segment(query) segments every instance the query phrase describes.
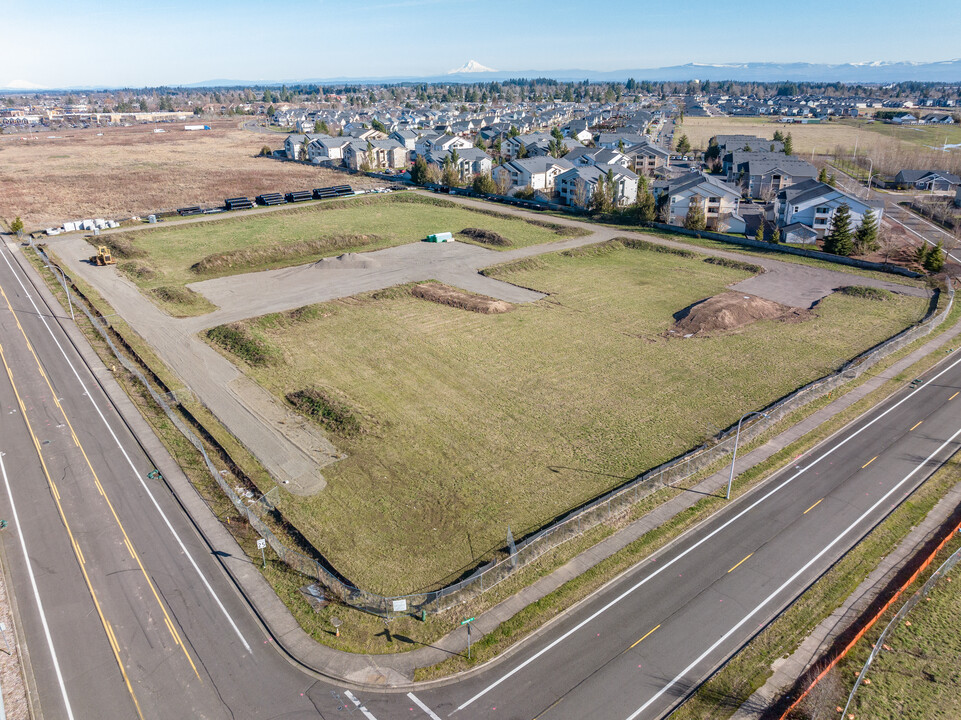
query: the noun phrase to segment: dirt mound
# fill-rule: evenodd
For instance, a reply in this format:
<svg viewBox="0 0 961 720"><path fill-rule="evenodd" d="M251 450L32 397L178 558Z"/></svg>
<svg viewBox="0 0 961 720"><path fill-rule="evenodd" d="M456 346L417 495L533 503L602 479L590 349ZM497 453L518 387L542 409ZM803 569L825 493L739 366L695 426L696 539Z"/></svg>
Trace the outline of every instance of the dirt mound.
<svg viewBox="0 0 961 720"><path fill-rule="evenodd" d="M732 292L726 292L696 303L675 314L675 325L667 334L672 337L683 337L704 336L734 331L760 320L777 320L785 322L801 322L813 316L810 311L786 306L776 302L753 296Z"/></svg>
<svg viewBox="0 0 961 720"><path fill-rule="evenodd" d="M465 292L444 284L431 282L414 286L411 291L414 296L427 300L479 313L490 314L509 312L513 307L510 303L485 296Z"/></svg>
<svg viewBox="0 0 961 720"><path fill-rule="evenodd" d="M332 258L325 258L317 262L316 266L320 268L353 269L367 269L377 267L380 263L375 259L363 253L346 253Z"/></svg>
<svg viewBox="0 0 961 720"><path fill-rule="evenodd" d="M509 239L495 232L488 230L476 228L465 228L459 234L479 242L490 245L499 246L508 246L512 244Z"/></svg>
<svg viewBox="0 0 961 720"><path fill-rule="evenodd" d="M246 269L257 270L276 263L292 264L315 255L342 248L357 247L372 244L379 241L379 237L371 235L343 235L319 239L259 246L208 255L190 267L191 271L199 275L222 272L235 269Z"/></svg>

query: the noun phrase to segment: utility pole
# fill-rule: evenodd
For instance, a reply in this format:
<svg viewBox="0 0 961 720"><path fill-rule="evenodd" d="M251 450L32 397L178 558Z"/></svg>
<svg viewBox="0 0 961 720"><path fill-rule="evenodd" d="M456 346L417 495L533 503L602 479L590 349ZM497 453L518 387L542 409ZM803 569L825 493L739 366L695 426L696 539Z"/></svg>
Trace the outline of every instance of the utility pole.
<svg viewBox="0 0 961 720"><path fill-rule="evenodd" d="M768 414L758 411L752 411L742 416L738 423L733 453L729 480L727 488L726 499L729 500L730 498L735 469L735 465L740 431L743 420L753 415L760 415L766 418Z"/></svg>

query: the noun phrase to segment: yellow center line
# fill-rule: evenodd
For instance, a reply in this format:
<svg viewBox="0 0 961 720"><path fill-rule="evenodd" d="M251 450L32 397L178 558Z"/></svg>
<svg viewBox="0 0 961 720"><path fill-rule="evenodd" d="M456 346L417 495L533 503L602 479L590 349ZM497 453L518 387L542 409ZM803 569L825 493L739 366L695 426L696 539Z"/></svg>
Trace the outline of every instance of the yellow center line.
<svg viewBox="0 0 961 720"><path fill-rule="evenodd" d="M808 508L801 514L806 514L811 510L813 509L822 502L824 498L823 497L817 501Z"/></svg>
<svg viewBox="0 0 961 720"><path fill-rule="evenodd" d="M86 464L117 525L132 556L140 570L157 603L170 627L174 627L166 607L160 597L136 550L104 489L94 468L76 434L72 424L57 396L29 339L24 331L12 306L2 287L0 287L0 294L4 299L9 310L14 317L26 344L31 353L66 424L70 431L77 446L84 458ZM173 633L176 643L181 649L198 679L202 682L199 671L176 630L174 628ZM13 383L12 375L8 372Z"/></svg>
<svg viewBox="0 0 961 720"><path fill-rule="evenodd" d="M647 633L631 645L629 649L632 649L640 643L649 636L661 626L659 623L657 626L652 629Z"/></svg>
<svg viewBox="0 0 961 720"><path fill-rule="evenodd" d="M949 398L949 401L955 399L953 398L957 397L960 391L956 392Z"/></svg>
<svg viewBox="0 0 961 720"><path fill-rule="evenodd" d="M727 572L730 573L732 572L738 567L751 557L754 553L751 553L744 558L739 562L728 570Z"/></svg>
<svg viewBox="0 0 961 720"><path fill-rule="evenodd" d="M921 424L922 424L923 420L921 421L920 421L910 428L909 432L914 430L915 429Z"/></svg>
<svg viewBox="0 0 961 720"><path fill-rule="evenodd" d="M875 456L868 461L868 462L863 465L862 465L861 469L865 468L869 465L875 460L876 460L878 456Z"/></svg>
<svg viewBox="0 0 961 720"><path fill-rule="evenodd" d="M54 497L58 512L78 561L79 567L105 632L119 668L138 715L143 720L143 716L140 706L120 655L119 648L111 627L104 614L85 566L85 562L61 504L59 493L46 465L41 448L41 444L33 430L23 401L18 390L1 344L0 345L0 358L5 369L12 389L16 397L20 412L32 441L45 477Z"/></svg>

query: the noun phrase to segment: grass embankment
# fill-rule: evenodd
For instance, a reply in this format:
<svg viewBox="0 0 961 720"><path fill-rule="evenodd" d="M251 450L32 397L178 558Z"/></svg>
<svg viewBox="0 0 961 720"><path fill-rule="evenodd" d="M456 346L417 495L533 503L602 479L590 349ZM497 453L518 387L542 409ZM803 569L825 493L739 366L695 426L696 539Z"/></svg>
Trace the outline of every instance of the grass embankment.
<svg viewBox="0 0 961 720"><path fill-rule="evenodd" d="M957 566L946 574L921 602L917 605L886 639L882 651L875 660L858 690L850 710L858 718L870 718L874 720L900 720L904 718L961 718L961 635L957 631L957 620L961 613L961 586ZM873 630L839 666L836 672L844 679L840 686L844 693L832 699L832 707L843 706L855 679L855 672L860 671L871 649L872 642L893 616L897 608L892 608L877 624ZM932 566L904 595L905 599L918 590L931 573L961 545L961 537L955 536L939 554Z"/></svg>
<svg viewBox="0 0 961 720"><path fill-rule="evenodd" d="M371 432L334 438L350 457L326 469L327 489L310 499L282 495L282 511L348 578L373 592L402 593L434 585L472 565L504 541L509 525L516 536L682 452L737 421L745 408L760 407L839 366L844 360L890 336L923 315L927 303L900 295L883 304L843 295L831 296L818 305L815 319L795 325L764 320L731 334L696 340L666 340L675 313L748 276L746 271L705 263L703 259L611 246L526 260L491 272L498 279L547 292L551 297L500 315L482 315L423 301L405 292L380 293L319 305L312 319L294 323L277 314L238 324L279 358L263 367L240 362L254 379L280 398L312 387L334 392L353 415L377 420Z"/></svg>
<svg viewBox="0 0 961 720"><path fill-rule="evenodd" d="M314 205L196 223L187 223L101 236L96 241L110 245L119 260L118 268L164 309L177 316L202 314L214 309L208 301L185 287L189 283L224 276L296 265L347 252L368 251L421 240L429 234L447 230L458 233L466 229L469 233L458 238L494 248L514 248L558 240L579 232L547 221L521 219L489 211L470 209L442 199L403 193L323 202Z"/></svg>

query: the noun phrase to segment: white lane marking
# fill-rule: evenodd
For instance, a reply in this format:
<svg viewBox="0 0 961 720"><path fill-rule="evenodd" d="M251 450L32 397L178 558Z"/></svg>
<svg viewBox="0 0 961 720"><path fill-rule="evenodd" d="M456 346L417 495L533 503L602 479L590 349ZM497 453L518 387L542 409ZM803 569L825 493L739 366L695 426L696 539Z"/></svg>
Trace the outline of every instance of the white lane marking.
<svg viewBox="0 0 961 720"><path fill-rule="evenodd" d="M0 253L28 299L70 368L83 391L83 395L87 397L120 450L137 479L178 544L180 548L191 564L249 654L253 654L251 648L231 616L175 530L147 485L98 405L82 380L77 370L49 326L44 315L37 306L33 298L16 272L5 254Z"/></svg>
<svg viewBox="0 0 961 720"><path fill-rule="evenodd" d="M917 392L948 372L961 362L960 357L943 370L900 400L861 428L784 481L773 488L687 549L655 570L571 629L557 638L535 654L466 701L458 707L457 711L462 710L515 674L630 595L648 582L748 513L853 439L912 397Z"/></svg>
<svg viewBox="0 0 961 720"><path fill-rule="evenodd" d="M369 720L377 720L376 717L371 714L349 690L345 690L345 696L353 702L355 706L359 708L363 715Z"/></svg>
<svg viewBox="0 0 961 720"><path fill-rule="evenodd" d="M2 474L10 502L12 517L20 543L38 611L45 635L68 718L73 720L72 708L68 697L51 634L38 589L29 555L26 548L25 539L22 531L8 478L2 458L4 453L0 453L0 474Z"/></svg>
<svg viewBox="0 0 961 720"><path fill-rule="evenodd" d="M428 715L431 720L441 720L432 710L411 692L407 693L407 695L410 699Z"/></svg>
<svg viewBox="0 0 961 720"><path fill-rule="evenodd" d="M961 428L955 433L886 493L842 532L789 578L779 587L745 616L673 679L625 720L633 720L693 669L721 644L738 630L793 582L870 515L904 484L961 434Z"/></svg>

